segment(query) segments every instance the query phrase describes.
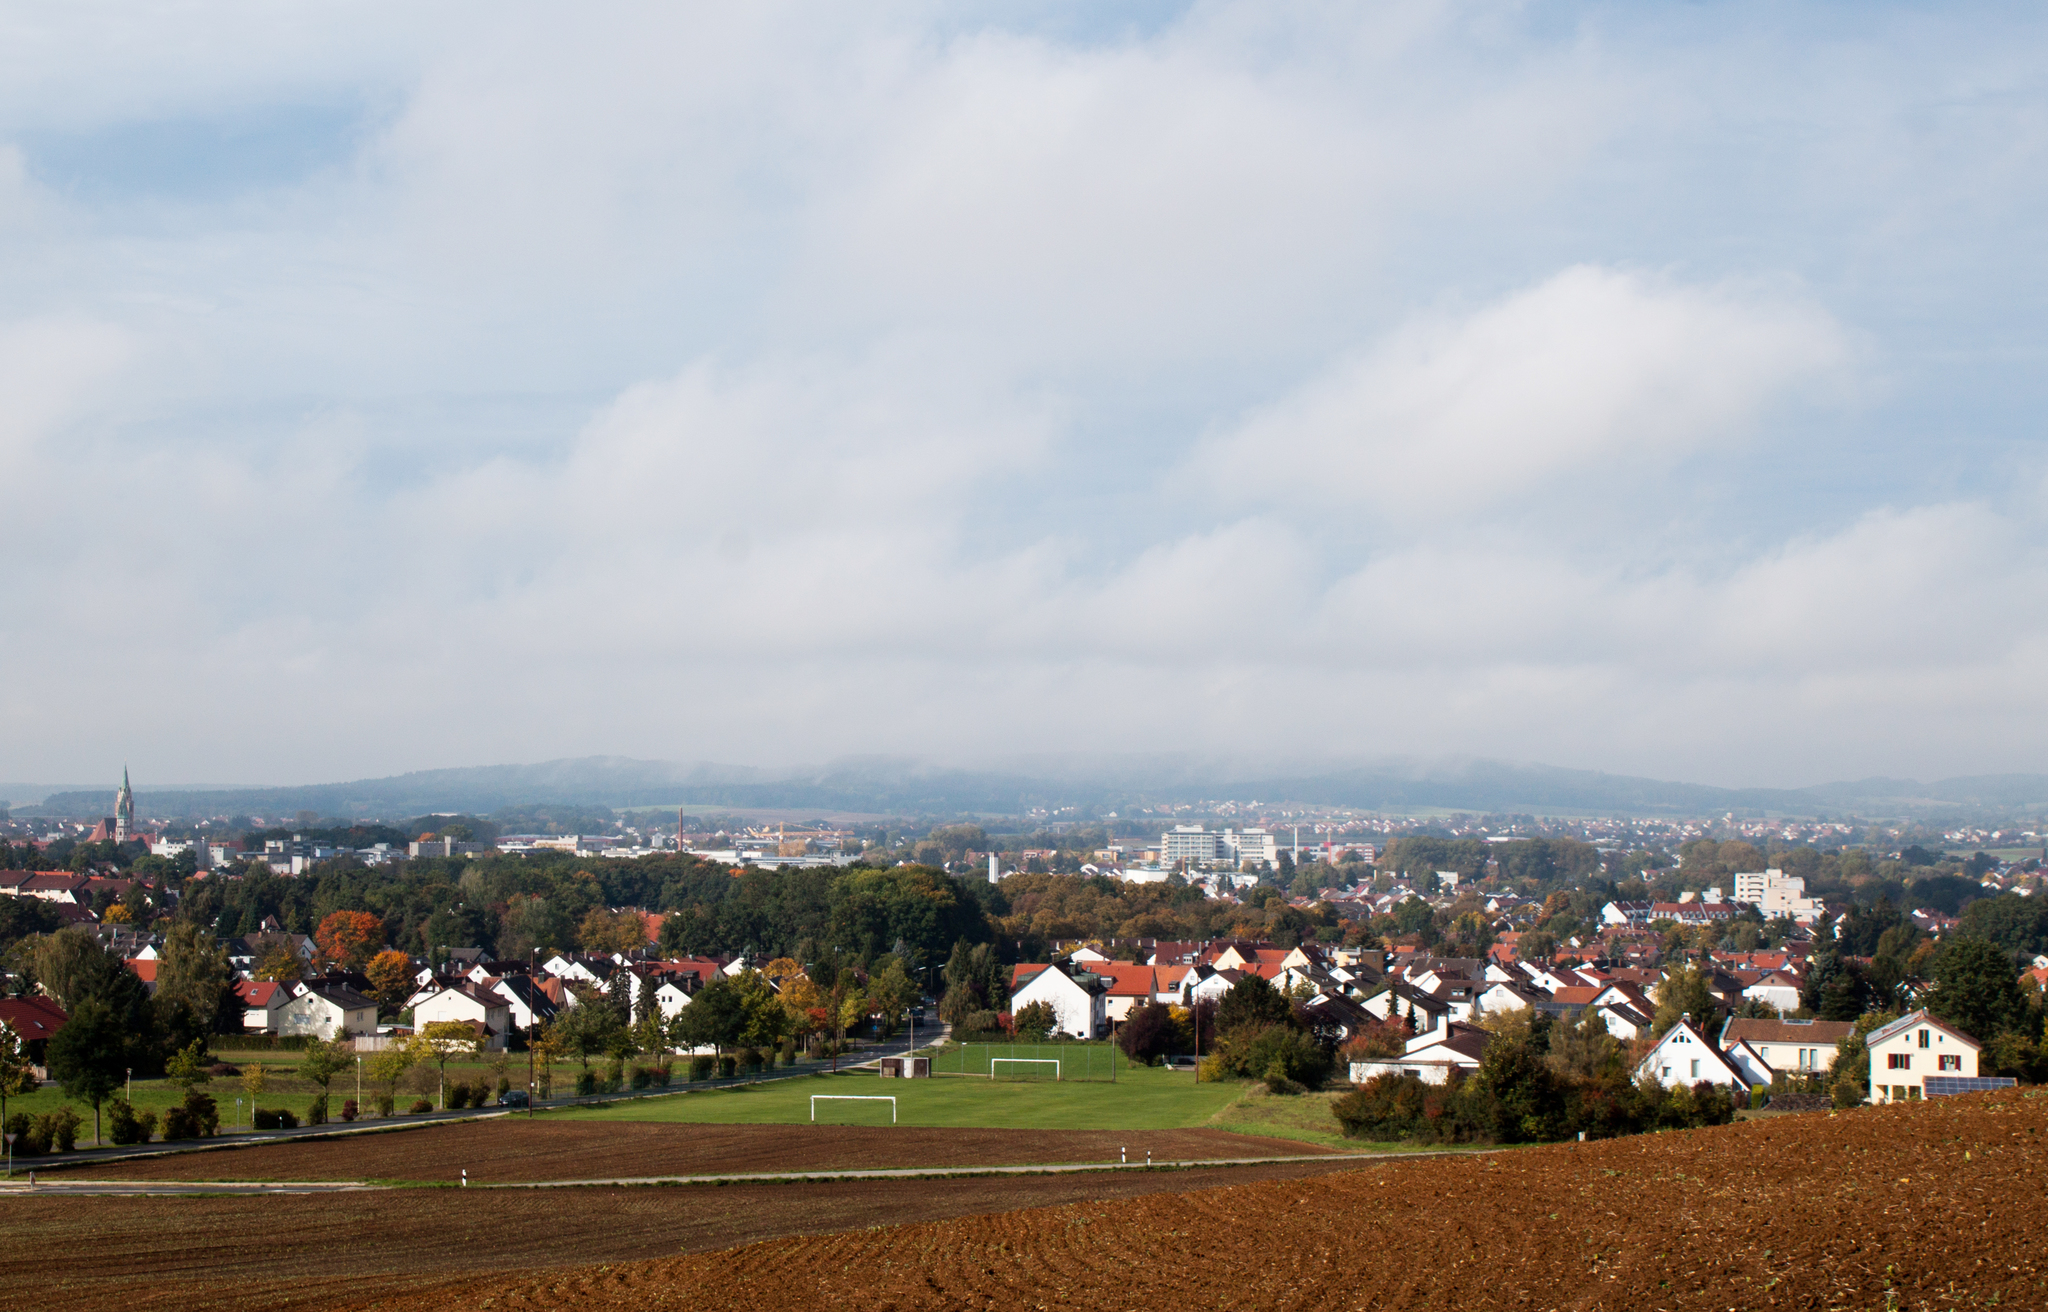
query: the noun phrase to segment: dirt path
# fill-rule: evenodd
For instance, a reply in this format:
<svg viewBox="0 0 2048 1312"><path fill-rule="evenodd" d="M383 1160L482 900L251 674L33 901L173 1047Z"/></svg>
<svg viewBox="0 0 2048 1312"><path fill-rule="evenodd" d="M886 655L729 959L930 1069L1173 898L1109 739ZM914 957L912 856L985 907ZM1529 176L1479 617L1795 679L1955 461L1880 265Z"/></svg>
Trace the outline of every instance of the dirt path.
<svg viewBox="0 0 2048 1312"><path fill-rule="evenodd" d="M1324 1154L1330 1150L1308 1144L1208 1130L1096 1132L824 1126L701 1125L553 1121L507 1118L329 1140L302 1141L78 1167L74 1173L107 1180L391 1180L454 1183L466 1168L472 1181L484 1183L761 1172L947 1167L1117 1161L1123 1149L1141 1163L1149 1150L1161 1161Z"/></svg>

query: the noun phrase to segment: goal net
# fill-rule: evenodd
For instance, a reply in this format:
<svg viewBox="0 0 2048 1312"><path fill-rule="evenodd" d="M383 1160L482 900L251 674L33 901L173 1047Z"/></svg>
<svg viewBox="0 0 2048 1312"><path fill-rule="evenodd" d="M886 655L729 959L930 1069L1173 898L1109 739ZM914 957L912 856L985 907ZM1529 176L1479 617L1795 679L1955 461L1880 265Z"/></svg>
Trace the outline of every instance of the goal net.
<svg viewBox="0 0 2048 1312"><path fill-rule="evenodd" d="M866 1104L887 1103L888 1124L897 1124L897 1100L895 1096L879 1095L810 1095L810 1118L813 1123L819 1122L820 1102ZM826 1111L831 1123L860 1124L880 1124L881 1109L876 1107L860 1108L838 1108L826 1107Z"/></svg>
<svg viewBox="0 0 2048 1312"><path fill-rule="evenodd" d="M990 1059L990 1078L1033 1079L1044 1079L1047 1073L1043 1068L1050 1066L1050 1077L1057 1082L1060 1078L1061 1064L1060 1059L998 1057Z"/></svg>

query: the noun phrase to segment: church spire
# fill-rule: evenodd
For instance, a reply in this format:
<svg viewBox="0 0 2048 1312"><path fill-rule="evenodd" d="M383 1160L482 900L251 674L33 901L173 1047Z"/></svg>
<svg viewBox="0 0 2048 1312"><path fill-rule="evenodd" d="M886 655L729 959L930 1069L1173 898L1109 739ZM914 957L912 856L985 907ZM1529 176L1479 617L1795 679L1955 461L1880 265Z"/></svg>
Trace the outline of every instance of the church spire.
<svg viewBox="0 0 2048 1312"><path fill-rule="evenodd" d="M129 778L128 768L124 762L123 781L117 795L115 809L115 841L126 841L130 836L134 827L135 805Z"/></svg>

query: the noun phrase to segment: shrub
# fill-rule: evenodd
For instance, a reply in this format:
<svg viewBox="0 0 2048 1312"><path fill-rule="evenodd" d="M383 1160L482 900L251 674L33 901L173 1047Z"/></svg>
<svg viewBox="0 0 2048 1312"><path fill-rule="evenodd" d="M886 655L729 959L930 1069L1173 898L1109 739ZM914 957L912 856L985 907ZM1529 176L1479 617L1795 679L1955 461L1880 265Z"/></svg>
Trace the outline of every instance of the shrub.
<svg viewBox="0 0 2048 1312"><path fill-rule="evenodd" d="M717 1060L711 1055L697 1055L690 1059L688 1079L695 1081L711 1079L717 1067Z"/></svg>
<svg viewBox="0 0 2048 1312"><path fill-rule="evenodd" d="M39 1137L39 1128L28 1114L18 1112L8 1117L4 1126L5 1132L16 1136L14 1147L15 1155L20 1157L39 1156L48 1151L47 1139Z"/></svg>
<svg viewBox="0 0 2048 1312"><path fill-rule="evenodd" d="M447 1109L463 1109L472 1105L473 1100L478 1099L482 1092L480 1089L474 1089L467 1083L459 1081L447 1087L444 1104Z"/></svg>
<svg viewBox="0 0 2048 1312"><path fill-rule="evenodd" d="M1834 1108L1845 1109L1860 1105L1864 1100L1864 1092L1860 1085L1852 1078L1845 1076L1834 1083L1830 1092Z"/></svg>
<svg viewBox="0 0 2048 1312"><path fill-rule="evenodd" d="M598 1089L598 1077L594 1071L586 1069L579 1073L576 1081L575 1090L577 1096L587 1096L594 1095Z"/></svg>
<svg viewBox="0 0 2048 1312"><path fill-rule="evenodd" d="M496 1095L501 1098L511 1090L511 1083L508 1077L501 1074L497 1082Z"/></svg>
<svg viewBox="0 0 2048 1312"><path fill-rule="evenodd" d="M211 1096L195 1089L187 1092L181 1104L164 1112L162 1136L165 1141L210 1137L216 1133L218 1126L218 1114L217 1105Z"/></svg>
<svg viewBox="0 0 2048 1312"><path fill-rule="evenodd" d="M1213 1058L1205 1061L1205 1075L1265 1080L1274 1089L1318 1086L1330 1075L1331 1057L1307 1035L1280 1023L1260 1028L1245 1025L1224 1035Z"/></svg>
<svg viewBox="0 0 2048 1312"><path fill-rule="evenodd" d="M340 1114L342 1121L351 1123L357 1119L359 1114L358 1103L353 1099L348 1099L343 1102Z"/></svg>
<svg viewBox="0 0 2048 1312"><path fill-rule="evenodd" d="M153 1111L137 1112L126 1100L117 1098L109 1104L109 1136L115 1145L147 1144L155 1131L157 1118Z"/></svg>
<svg viewBox="0 0 2048 1312"><path fill-rule="evenodd" d="M375 1111L378 1116L388 1118L395 1114L395 1098L388 1094L376 1096L375 1103Z"/></svg>
<svg viewBox="0 0 2048 1312"><path fill-rule="evenodd" d="M673 1078L673 1069L671 1063L665 1062L652 1070L655 1086L665 1088L670 1086Z"/></svg>
<svg viewBox="0 0 2048 1312"><path fill-rule="evenodd" d="M328 1094L315 1094L308 1102L304 1122L308 1125L323 1125L328 1123Z"/></svg>
<svg viewBox="0 0 2048 1312"><path fill-rule="evenodd" d="M1127 1058L1138 1064L1151 1065L1171 1052L1176 1036L1170 1007L1154 1001L1134 1009L1126 1018L1118 1032L1116 1042Z"/></svg>
<svg viewBox="0 0 2048 1312"><path fill-rule="evenodd" d="M241 1073L239 1068L225 1061L216 1061L207 1068L208 1074L214 1077L238 1077Z"/></svg>
<svg viewBox="0 0 2048 1312"><path fill-rule="evenodd" d="M750 1072L757 1072L763 1067L764 1063L763 1055L759 1049L752 1047L747 1047L742 1049L738 1055L739 1066Z"/></svg>
<svg viewBox="0 0 2048 1312"><path fill-rule="evenodd" d="M1058 1024L1058 1015L1049 1003L1037 1000L1014 1013L1013 1022L1017 1035L1021 1038L1036 1040L1045 1038Z"/></svg>
<svg viewBox="0 0 2048 1312"><path fill-rule="evenodd" d="M717 1058L718 1072L721 1078L730 1078L736 1074L739 1060L733 1055L722 1055Z"/></svg>
<svg viewBox="0 0 2048 1312"><path fill-rule="evenodd" d="M418 1114L431 1112L433 1107L430 1101L424 1098L416 1098L411 1104L408 1110L412 1114Z"/></svg>
<svg viewBox="0 0 2048 1312"><path fill-rule="evenodd" d="M653 1075L646 1067L636 1066L632 1068L630 1087L635 1090L643 1090L649 1088L653 1082Z"/></svg>

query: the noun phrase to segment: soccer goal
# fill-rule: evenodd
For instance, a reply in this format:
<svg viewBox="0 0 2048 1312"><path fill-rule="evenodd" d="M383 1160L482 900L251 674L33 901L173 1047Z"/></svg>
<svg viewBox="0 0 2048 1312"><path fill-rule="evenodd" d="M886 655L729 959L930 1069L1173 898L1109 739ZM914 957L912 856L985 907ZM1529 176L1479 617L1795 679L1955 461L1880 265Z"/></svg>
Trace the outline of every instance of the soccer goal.
<svg viewBox="0 0 2048 1312"><path fill-rule="evenodd" d="M814 1124L817 1119L817 1102L822 1101L888 1101L891 1106L891 1124L897 1124L897 1100L895 1096L877 1095L810 1095L810 1119Z"/></svg>
<svg viewBox="0 0 2048 1312"><path fill-rule="evenodd" d="M997 1058L991 1058L990 1063L990 1077L993 1081L997 1076L999 1066L1005 1064L1030 1065L1038 1066L1049 1065L1053 1066L1053 1077L1056 1082L1061 1078L1061 1063L1059 1059Z"/></svg>

